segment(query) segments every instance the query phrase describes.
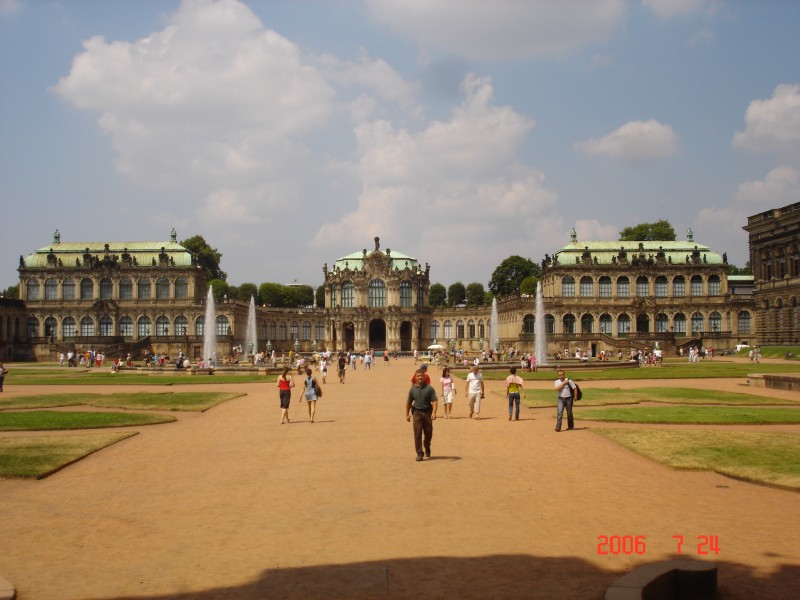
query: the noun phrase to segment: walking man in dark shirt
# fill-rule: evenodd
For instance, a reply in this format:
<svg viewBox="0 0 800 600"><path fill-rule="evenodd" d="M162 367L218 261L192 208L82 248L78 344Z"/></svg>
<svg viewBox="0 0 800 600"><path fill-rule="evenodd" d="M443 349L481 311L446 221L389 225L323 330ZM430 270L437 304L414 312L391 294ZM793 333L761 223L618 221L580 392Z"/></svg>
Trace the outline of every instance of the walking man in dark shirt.
<svg viewBox="0 0 800 600"><path fill-rule="evenodd" d="M436 418L438 399L434 388L426 382L424 370L418 370L415 375L416 382L411 388L408 394L405 411L407 421L412 421L413 414L413 427L415 447L417 455L416 461L423 461L423 446L424 448L424 456L431 457L431 442L433 430L433 422Z"/></svg>

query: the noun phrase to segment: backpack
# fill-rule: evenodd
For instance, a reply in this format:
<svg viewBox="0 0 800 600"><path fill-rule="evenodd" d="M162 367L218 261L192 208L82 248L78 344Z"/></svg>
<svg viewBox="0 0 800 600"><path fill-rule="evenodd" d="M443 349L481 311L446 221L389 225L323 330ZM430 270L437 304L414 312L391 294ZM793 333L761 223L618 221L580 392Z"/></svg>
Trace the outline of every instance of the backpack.
<svg viewBox="0 0 800 600"><path fill-rule="evenodd" d="M575 393L574 397L576 401L578 401L582 399L582 391L578 384L573 381L571 381Z"/></svg>

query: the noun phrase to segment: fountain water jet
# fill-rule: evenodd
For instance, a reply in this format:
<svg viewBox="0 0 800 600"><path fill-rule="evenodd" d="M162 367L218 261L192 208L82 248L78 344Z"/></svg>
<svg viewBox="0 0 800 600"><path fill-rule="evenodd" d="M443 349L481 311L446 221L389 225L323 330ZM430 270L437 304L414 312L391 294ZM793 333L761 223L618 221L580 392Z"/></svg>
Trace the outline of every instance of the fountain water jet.
<svg viewBox="0 0 800 600"><path fill-rule="evenodd" d="M255 303L254 296L251 295L250 305L249 307L246 331L244 354L245 360L247 360L254 356L257 352L256 318L255 315Z"/></svg>
<svg viewBox="0 0 800 600"><path fill-rule="evenodd" d="M499 326L496 298L493 298L492 302L490 336L491 346L496 352L500 350Z"/></svg>
<svg viewBox="0 0 800 600"><path fill-rule="evenodd" d="M209 286L206 302L204 330L203 355L203 361L207 367L216 366L216 349L217 345L216 336L216 321L215 306L212 287Z"/></svg>
<svg viewBox="0 0 800 600"><path fill-rule="evenodd" d="M544 308L541 282L537 282L536 299L535 328L535 354L537 365L544 365L548 364L547 356L546 329L544 314Z"/></svg>

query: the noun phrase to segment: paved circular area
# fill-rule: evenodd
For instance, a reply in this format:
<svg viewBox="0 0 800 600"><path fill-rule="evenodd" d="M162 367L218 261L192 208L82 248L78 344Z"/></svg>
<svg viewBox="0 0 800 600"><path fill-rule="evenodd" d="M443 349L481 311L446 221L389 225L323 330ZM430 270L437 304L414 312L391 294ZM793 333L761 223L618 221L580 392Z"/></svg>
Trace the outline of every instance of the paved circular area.
<svg viewBox="0 0 800 600"><path fill-rule="evenodd" d="M404 419L404 401L415 366L410 358L385 365L380 361L371 371L349 371L344 386L331 376L312 425L295 389L289 425L282 425L275 383L205 386L248 393L202 414L178 413L177 423L139 428L140 434L106 449L42 481L0 480L0 572L16 586L19 599L152 598L493 598L602 598L605 588L632 566L675 557L678 534L684 538L681 557L715 560L720 566L719 585L724 598L794 598L800 583L800 495L732 480L712 473L675 471L644 459L591 432L596 423L577 421L577 431L554 433L554 409L526 409L520 422L508 422L501 382L489 382L480 421L468 420L462 380L451 419L434 421L433 459L416 463L410 424ZM693 380L689 382L597 382L584 388L677 385L740 391L796 399L796 393L744 388L742 380ZM597 554L601 536L646 536L643 554ZM718 536L720 555L697 555L703 536ZM6 396L39 393L40 387L7 387ZM782 430L800 432L797 426L781 426Z"/></svg>

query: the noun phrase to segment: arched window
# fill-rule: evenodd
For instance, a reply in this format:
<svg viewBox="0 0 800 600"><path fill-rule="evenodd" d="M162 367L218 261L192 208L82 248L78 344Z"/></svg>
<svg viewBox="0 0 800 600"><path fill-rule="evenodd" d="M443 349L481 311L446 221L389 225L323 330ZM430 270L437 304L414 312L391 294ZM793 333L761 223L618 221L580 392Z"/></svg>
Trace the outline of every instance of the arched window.
<svg viewBox="0 0 800 600"><path fill-rule="evenodd" d="M126 277L120 280L119 285L119 296L121 300L129 300L133 298L133 285L131 279Z"/></svg>
<svg viewBox="0 0 800 600"><path fill-rule="evenodd" d="M204 336L205 326L205 316L200 316L195 319L195 335L200 336Z"/></svg>
<svg viewBox="0 0 800 600"><path fill-rule="evenodd" d="M138 285L137 294L138 299L150 299L151 295L151 282L148 278L143 278L138 281Z"/></svg>
<svg viewBox="0 0 800 600"><path fill-rule="evenodd" d="M673 297L685 297L686 293L685 286L685 278L680 275L673 278Z"/></svg>
<svg viewBox="0 0 800 600"><path fill-rule="evenodd" d="M478 325L478 334L479 338L485 338L486 336L486 332L485 325L483 321L484 320L479 320Z"/></svg>
<svg viewBox="0 0 800 600"><path fill-rule="evenodd" d="M385 307L386 303L386 290L384 282L378 278L374 280L370 281L368 288L368 307Z"/></svg>
<svg viewBox="0 0 800 600"><path fill-rule="evenodd" d="M617 322L618 336L628 336L630 332L631 324L631 320L628 315L623 313L618 317Z"/></svg>
<svg viewBox="0 0 800 600"><path fill-rule="evenodd" d="M67 338L76 337L76 323L73 317L66 317L62 322L63 337Z"/></svg>
<svg viewBox="0 0 800 600"><path fill-rule="evenodd" d="M598 288L599 297L604 298L610 298L612 295L612 283L610 277L606 276L602 276L599 280L599 290Z"/></svg>
<svg viewBox="0 0 800 600"><path fill-rule="evenodd" d="M523 318L523 333L531 334L535 334L535 319L534 315L530 314L526 314Z"/></svg>
<svg viewBox="0 0 800 600"><path fill-rule="evenodd" d="M229 325L229 321L227 316L223 315L217 315L215 323L215 331L217 336L224 336L228 335Z"/></svg>
<svg viewBox="0 0 800 600"><path fill-rule="evenodd" d="M268 325L268 330L269 328L267 339L269 340L273 340L277 339L277 324L275 320L271 320Z"/></svg>
<svg viewBox="0 0 800 600"><path fill-rule="evenodd" d="M80 322L80 335L86 337L95 336L95 331L94 320L88 316L84 316Z"/></svg>
<svg viewBox="0 0 800 600"><path fill-rule="evenodd" d="M545 314L545 328L547 334L555 334L555 317L551 314Z"/></svg>
<svg viewBox="0 0 800 600"><path fill-rule="evenodd" d="M93 281L89 278L83 278L80 283L80 300L92 300L94 297L94 285Z"/></svg>
<svg viewBox="0 0 800 600"><path fill-rule="evenodd" d="M169 282L167 278L162 277L157 280L156 287L156 299L169 299Z"/></svg>
<svg viewBox="0 0 800 600"><path fill-rule="evenodd" d="M467 337L472 339L476 337L475 332L476 334L475 324L474 320L470 319L467 323Z"/></svg>
<svg viewBox="0 0 800 600"><path fill-rule="evenodd" d="M716 296L720 295L721 289L721 283L719 275L711 275L708 279L708 294L712 296Z"/></svg>
<svg viewBox="0 0 800 600"><path fill-rule="evenodd" d="M50 278L45 281L45 300L57 300L58 284L54 278Z"/></svg>
<svg viewBox="0 0 800 600"><path fill-rule="evenodd" d="M302 325L302 335L301 340L306 341L310 341L311 339L312 326L310 321L304 321Z"/></svg>
<svg viewBox="0 0 800 600"><path fill-rule="evenodd" d="M103 278L100 282L100 299L107 300L112 298L113 292L113 284L110 278Z"/></svg>
<svg viewBox="0 0 800 600"><path fill-rule="evenodd" d="M593 279L589 276L583 276L580 281L580 297L594 297Z"/></svg>
<svg viewBox="0 0 800 600"><path fill-rule="evenodd" d="M36 279L28 279L26 286L26 300L39 300L40 284Z"/></svg>
<svg viewBox="0 0 800 600"><path fill-rule="evenodd" d="M286 341L288 334L288 329L287 325L285 321L281 321L279 325L278 332L278 339L281 341Z"/></svg>
<svg viewBox="0 0 800 600"><path fill-rule="evenodd" d="M324 321L316 321L315 330L315 339L320 342L325 340L325 326Z"/></svg>
<svg viewBox="0 0 800 600"><path fill-rule="evenodd" d="M436 320L432 320L430 326L430 340L437 340L439 337L439 322Z"/></svg>
<svg viewBox="0 0 800 600"><path fill-rule="evenodd" d="M612 335L612 326L613 321L611 315L605 313L600 316L599 321L600 333L608 335Z"/></svg>
<svg viewBox="0 0 800 600"><path fill-rule="evenodd" d="M669 323L667 315L663 313L659 313L656 317L656 332L660 333L664 333L668 331L668 323Z"/></svg>
<svg viewBox="0 0 800 600"><path fill-rule="evenodd" d="M682 313L677 313L674 317L673 321L674 325L674 334L677 336L686 336L686 316Z"/></svg>
<svg viewBox="0 0 800 600"><path fill-rule="evenodd" d="M156 336L166 336L170 335L169 319L165 316L162 315L157 318L156 323Z"/></svg>
<svg viewBox="0 0 800 600"><path fill-rule="evenodd" d="M563 317L562 321L563 325L563 332L567 334L575 334L576 322L575 316L571 314L568 314Z"/></svg>
<svg viewBox="0 0 800 600"><path fill-rule="evenodd" d="M741 334L749 334L751 331L751 316L749 311L740 311L738 314L738 332Z"/></svg>
<svg viewBox="0 0 800 600"><path fill-rule="evenodd" d="M399 293L400 291L400 307L412 307L413 303L413 288L411 282L407 281L400 282Z"/></svg>
<svg viewBox="0 0 800 600"><path fill-rule="evenodd" d="M180 315L175 318L175 335L188 335L188 321L187 317L183 315Z"/></svg>
<svg viewBox="0 0 800 600"><path fill-rule="evenodd" d="M463 339L465 336L464 322L462 320L458 320L456 324L456 337L459 339Z"/></svg>
<svg viewBox="0 0 800 600"><path fill-rule="evenodd" d="M297 321L290 321L289 327L290 341L294 341L294 340L298 339L298 335L299 327Z"/></svg>
<svg viewBox="0 0 800 600"><path fill-rule="evenodd" d="M40 324L38 319L34 317L28 317L27 322L27 338L31 338L40 337L39 328Z"/></svg>
<svg viewBox="0 0 800 600"><path fill-rule="evenodd" d="M453 328L452 323L449 319L444 322L444 329L443 334L445 338L450 339L453 337Z"/></svg>
<svg viewBox="0 0 800 600"><path fill-rule="evenodd" d="M691 277L690 284L690 296L703 296L703 278L699 275L695 275Z"/></svg>
<svg viewBox="0 0 800 600"><path fill-rule="evenodd" d="M649 333L650 329L650 317L645 313L639 313L636 317L636 329L637 333Z"/></svg>
<svg viewBox="0 0 800 600"><path fill-rule="evenodd" d="M639 276L636 280L636 297L645 297L649 296L649 279L645 276Z"/></svg>
<svg viewBox="0 0 800 600"><path fill-rule="evenodd" d="M70 278L63 280L62 287L62 300L75 300L75 281Z"/></svg>
<svg viewBox="0 0 800 600"><path fill-rule="evenodd" d="M694 334L703 332L704 319L702 313L696 312L692 314L691 320L692 332Z"/></svg>
<svg viewBox="0 0 800 600"><path fill-rule="evenodd" d="M655 280L655 296L663 298L668 296L668 279L664 276L658 276Z"/></svg>
<svg viewBox="0 0 800 600"><path fill-rule="evenodd" d="M127 337L133 337L133 322L130 316L124 316L120 318L119 323L118 331L120 336Z"/></svg>
<svg viewBox="0 0 800 600"><path fill-rule="evenodd" d="M354 298L355 294L354 292L355 288L353 282L347 281L342 284L342 308L350 308L354 307Z"/></svg>
<svg viewBox="0 0 800 600"><path fill-rule="evenodd" d="M630 297L630 283L628 277L622 276L617 279L617 297Z"/></svg>
<svg viewBox="0 0 800 600"><path fill-rule="evenodd" d="M113 321L111 317L107 315L105 315L100 318L99 323L99 335L104 337L108 337L113 335Z"/></svg>
<svg viewBox="0 0 800 600"><path fill-rule="evenodd" d="M591 314L587 313L581 317L581 333L593 333L594 322L594 318Z"/></svg>
<svg viewBox="0 0 800 600"><path fill-rule="evenodd" d="M563 276L562 279L562 297L575 297L575 282L574 277L570 276Z"/></svg>
<svg viewBox="0 0 800 600"><path fill-rule="evenodd" d="M713 311L709 316L709 328L712 333L720 332L722 329L722 322L721 315L718 311Z"/></svg>
<svg viewBox="0 0 800 600"><path fill-rule="evenodd" d="M152 322L150 318L145 316L143 316L138 319L137 324L137 335L139 338L148 337L151 333Z"/></svg>
<svg viewBox="0 0 800 600"><path fill-rule="evenodd" d="M180 277L176 280L175 285L175 298L182 299L188 298L188 293L189 287L187 278Z"/></svg>
<svg viewBox="0 0 800 600"><path fill-rule="evenodd" d="M44 324L45 328L45 336L52 337L57 335L57 320L53 317L47 317Z"/></svg>

